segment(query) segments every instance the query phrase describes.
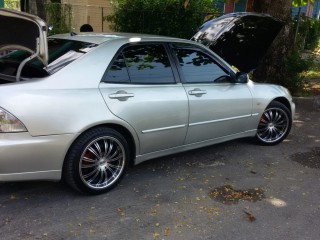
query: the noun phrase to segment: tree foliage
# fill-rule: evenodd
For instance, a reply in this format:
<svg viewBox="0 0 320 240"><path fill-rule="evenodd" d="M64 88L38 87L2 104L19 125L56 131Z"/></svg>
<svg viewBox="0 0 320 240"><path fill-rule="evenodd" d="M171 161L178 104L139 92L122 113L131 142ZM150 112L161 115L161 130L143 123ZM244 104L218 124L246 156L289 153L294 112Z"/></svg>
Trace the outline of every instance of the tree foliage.
<svg viewBox="0 0 320 240"><path fill-rule="evenodd" d="M217 9L214 0L114 0L114 14L107 16L105 19L111 23L111 27L114 31L144 33L162 35L185 38L190 38L204 21L207 16L213 13L217 13Z"/></svg>
<svg viewBox="0 0 320 240"><path fill-rule="evenodd" d="M292 1L292 5L295 7L298 7L308 4L309 1L310 1L311 4L314 5L314 0L294 0Z"/></svg>
<svg viewBox="0 0 320 240"><path fill-rule="evenodd" d="M53 27L51 32L49 33L52 34L65 33L70 31L71 22L72 18L72 9L71 5L67 4L53 3L49 3L45 5L45 7L47 15L47 20L49 24Z"/></svg>
<svg viewBox="0 0 320 240"><path fill-rule="evenodd" d="M300 18L300 22L298 31L296 44L297 49L304 49L313 50L318 47L319 42L320 38L320 20L316 19L311 19L307 17L303 16L301 17ZM294 21L294 27L296 30L298 20L296 18Z"/></svg>

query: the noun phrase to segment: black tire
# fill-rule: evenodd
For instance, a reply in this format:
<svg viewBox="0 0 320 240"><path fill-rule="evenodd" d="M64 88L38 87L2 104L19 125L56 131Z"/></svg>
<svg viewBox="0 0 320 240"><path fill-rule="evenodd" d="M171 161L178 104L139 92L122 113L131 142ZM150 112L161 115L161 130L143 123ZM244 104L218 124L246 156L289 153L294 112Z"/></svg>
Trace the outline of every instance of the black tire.
<svg viewBox="0 0 320 240"><path fill-rule="evenodd" d="M262 145L275 145L283 141L288 135L291 129L292 123L292 118L291 113L285 105L281 103L276 101L272 101L265 110L262 115L259 122L257 129L257 133L255 138L258 143Z"/></svg>
<svg viewBox="0 0 320 240"><path fill-rule="evenodd" d="M123 177L129 161L129 146L125 138L118 132L112 129L104 127L100 127L98 128L92 129L82 134L74 143L70 148L65 159L63 170L63 178L70 186L81 193L90 194L99 194L107 192L116 186Z"/></svg>

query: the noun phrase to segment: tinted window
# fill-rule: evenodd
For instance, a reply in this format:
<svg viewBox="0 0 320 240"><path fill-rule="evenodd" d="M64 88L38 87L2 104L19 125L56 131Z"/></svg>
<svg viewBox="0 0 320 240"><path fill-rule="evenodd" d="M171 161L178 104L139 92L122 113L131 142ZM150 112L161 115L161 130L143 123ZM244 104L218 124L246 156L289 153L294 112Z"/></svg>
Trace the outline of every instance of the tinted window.
<svg viewBox="0 0 320 240"><path fill-rule="evenodd" d="M164 46L159 44L152 44L148 45L139 45L131 46L124 48L117 58L114 61L108 71L103 81L113 83L127 83L152 84L175 83L175 82L170 62Z"/></svg>
<svg viewBox="0 0 320 240"><path fill-rule="evenodd" d="M137 45L128 47L123 50L123 53L130 77L131 83L173 83L175 82L172 70L168 56L165 49L163 45L157 44L151 45Z"/></svg>
<svg viewBox="0 0 320 240"><path fill-rule="evenodd" d="M185 82L190 83L204 83L208 82L212 83L214 82L218 83L225 82L230 82L230 78L222 68L218 65L216 63L211 57L200 51L188 49L176 49L176 55L180 64L184 79Z"/></svg>
<svg viewBox="0 0 320 240"><path fill-rule="evenodd" d="M129 81L129 77L125 62L125 61L121 52L111 66L108 71L106 76L104 80L105 82L116 83L128 83Z"/></svg>

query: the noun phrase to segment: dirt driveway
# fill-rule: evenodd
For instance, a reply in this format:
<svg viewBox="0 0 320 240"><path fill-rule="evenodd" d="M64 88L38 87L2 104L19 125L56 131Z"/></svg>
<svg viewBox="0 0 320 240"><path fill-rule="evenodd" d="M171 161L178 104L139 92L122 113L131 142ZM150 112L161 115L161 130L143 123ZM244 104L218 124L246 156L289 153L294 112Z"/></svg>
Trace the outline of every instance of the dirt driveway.
<svg viewBox="0 0 320 240"><path fill-rule="evenodd" d="M272 147L255 146L250 140L239 140L146 162L131 169L120 185L108 194L97 196L81 196L60 183L35 182L13 183L0 183L0 239L170 239L268 239L295 240L320 239L320 111L315 109L311 99L307 100L298 100L296 117L290 137L282 144Z"/></svg>

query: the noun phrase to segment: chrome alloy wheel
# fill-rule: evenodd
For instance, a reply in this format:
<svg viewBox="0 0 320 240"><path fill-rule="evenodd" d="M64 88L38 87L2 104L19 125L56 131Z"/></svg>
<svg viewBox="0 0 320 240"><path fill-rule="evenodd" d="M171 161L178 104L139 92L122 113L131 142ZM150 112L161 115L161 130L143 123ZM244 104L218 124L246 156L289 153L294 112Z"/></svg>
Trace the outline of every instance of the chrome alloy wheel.
<svg viewBox="0 0 320 240"><path fill-rule="evenodd" d="M262 142L267 143L274 143L281 140L287 133L290 125L290 121L287 112L280 108L275 107L273 108L269 108L264 111L261 117L257 130L257 136Z"/></svg>
<svg viewBox="0 0 320 240"><path fill-rule="evenodd" d="M121 175L124 170L126 161L126 156L124 147L120 141L113 137L109 136L106 136L95 139L89 143L83 152L79 164L79 172L81 179L85 185L92 189L106 189L119 179Z"/></svg>

